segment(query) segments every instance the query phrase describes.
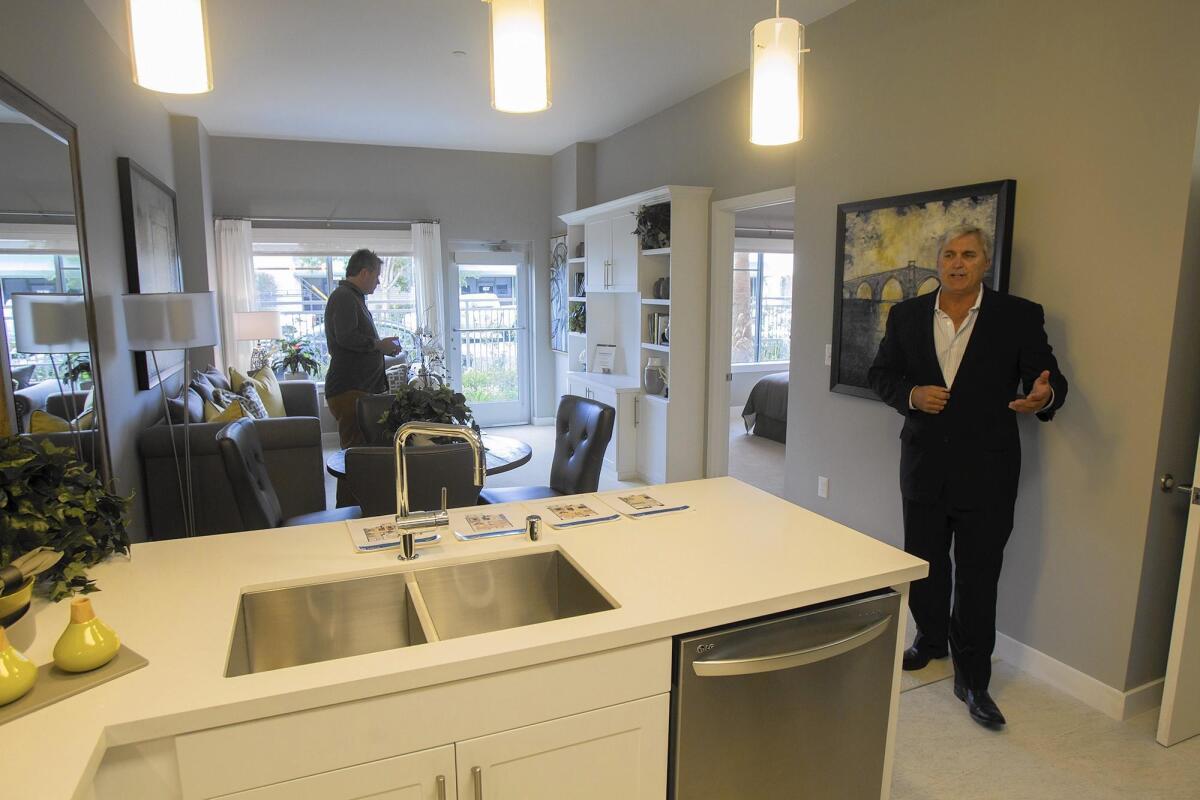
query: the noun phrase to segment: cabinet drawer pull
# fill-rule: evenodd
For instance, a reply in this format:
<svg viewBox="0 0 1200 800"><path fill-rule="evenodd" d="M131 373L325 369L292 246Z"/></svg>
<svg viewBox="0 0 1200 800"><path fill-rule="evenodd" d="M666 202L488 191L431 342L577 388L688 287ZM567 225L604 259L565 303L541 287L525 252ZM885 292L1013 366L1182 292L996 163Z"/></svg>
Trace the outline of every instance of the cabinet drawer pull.
<svg viewBox="0 0 1200 800"><path fill-rule="evenodd" d="M481 767L476 766L471 769L474 787L474 796L475 800L483 800L482 773Z"/></svg>
<svg viewBox="0 0 1200 800"><path fill-rule="evenodd" d="M444 775L438 775L436 779L437 796L438 800L447 800L446 789L446 780Z"/></svg>

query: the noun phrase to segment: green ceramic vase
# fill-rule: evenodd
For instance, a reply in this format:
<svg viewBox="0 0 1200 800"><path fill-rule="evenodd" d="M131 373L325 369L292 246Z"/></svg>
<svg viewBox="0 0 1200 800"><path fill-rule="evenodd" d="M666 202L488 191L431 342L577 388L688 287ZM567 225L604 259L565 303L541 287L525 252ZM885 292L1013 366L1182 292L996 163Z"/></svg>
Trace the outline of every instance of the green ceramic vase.
<svg viewBox="0 0 1200 800"><path fill-rule="evenodd" d="M71 602L71 621L55 646L53 652L54 663L60 669L70 672L85 672L101 667L115 657L120 647L120 641L114 630L96 617L88 597L77 597Z"/></svg>

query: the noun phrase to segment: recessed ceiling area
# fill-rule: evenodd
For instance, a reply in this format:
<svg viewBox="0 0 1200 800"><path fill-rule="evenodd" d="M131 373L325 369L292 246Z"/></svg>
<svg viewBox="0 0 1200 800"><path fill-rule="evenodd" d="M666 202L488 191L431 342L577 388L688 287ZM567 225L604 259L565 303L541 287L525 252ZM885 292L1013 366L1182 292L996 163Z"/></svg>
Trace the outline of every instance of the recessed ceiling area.
<svg viewBox="0 0 1200 800"><path fill-rule="evenodd" d="M159 95L169 112L197 116L212 134L542 154L551 154L573 143L602 139L750 67L750 31L755 22L774 14L774 3L760 0L547 0L553 107L532 115L503 114L490 109L488 77L488 6L479 0L287 0L208 0L208 13L214 92L197 96ZM124 0L85 0L123 52L128 50ZM852 0L792 0L782 3L781 13L808 24L848 4ZM818 56L820 41L808 42Z"/></svg>

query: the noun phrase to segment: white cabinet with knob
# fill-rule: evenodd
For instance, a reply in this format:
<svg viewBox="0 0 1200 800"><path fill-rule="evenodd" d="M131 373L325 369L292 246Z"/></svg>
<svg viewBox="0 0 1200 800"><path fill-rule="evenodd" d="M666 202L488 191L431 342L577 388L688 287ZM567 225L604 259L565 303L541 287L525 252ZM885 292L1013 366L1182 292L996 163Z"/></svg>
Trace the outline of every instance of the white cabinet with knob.
<svg viewBox="0 0 1200 800"><path fill-rule="evenodd" d="M669 693L463 742L456 743L459 800L614 800L662 800L666 793Z"/></svg>

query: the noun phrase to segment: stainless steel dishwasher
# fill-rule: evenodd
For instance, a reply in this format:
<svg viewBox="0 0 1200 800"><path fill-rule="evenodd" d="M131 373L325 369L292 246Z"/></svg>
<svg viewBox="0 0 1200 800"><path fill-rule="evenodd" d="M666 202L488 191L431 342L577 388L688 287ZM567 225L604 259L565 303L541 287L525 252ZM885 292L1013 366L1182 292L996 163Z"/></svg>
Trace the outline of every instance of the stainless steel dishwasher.
<svg viewBox="0 0 1200 800"><path fill-rule="evenodd" d="M901 595L887 591L676 637L672 694L669 797L678 800L877 800L880 794Z"/></svg>

